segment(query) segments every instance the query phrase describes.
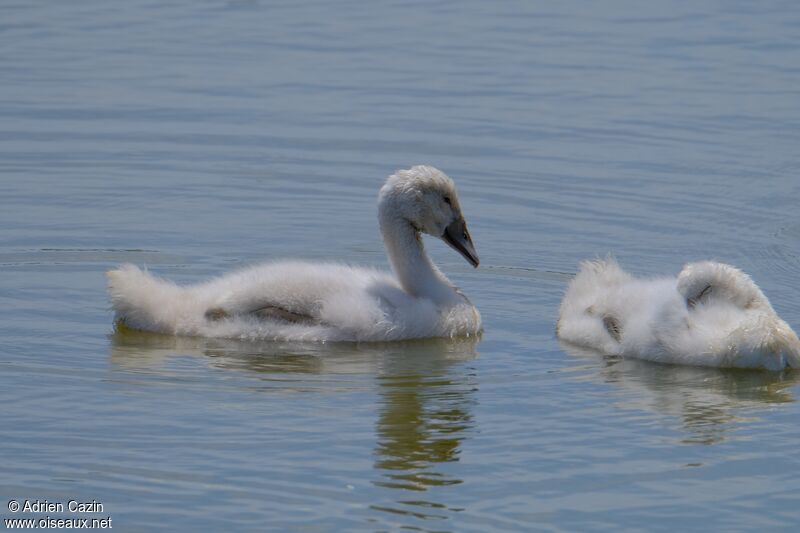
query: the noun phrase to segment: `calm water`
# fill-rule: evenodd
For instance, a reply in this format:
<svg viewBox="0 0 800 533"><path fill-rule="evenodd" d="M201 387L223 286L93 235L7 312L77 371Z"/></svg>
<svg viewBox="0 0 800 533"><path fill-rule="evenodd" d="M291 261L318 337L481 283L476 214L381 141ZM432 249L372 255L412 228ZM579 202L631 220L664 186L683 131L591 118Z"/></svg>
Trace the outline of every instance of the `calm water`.
<svg viewBox="0 0 800 533"><path fill-rule="evenodd" d="M668 367L565 351L554 337L554 317L565 285L580 259L612 251L634 273L675 273L685 261L709 257L735 263L753 275L786 321L800 328L800 4L793 2L528 3L414 2L127 1L39 2L8 0L0 8L0 516L7 518L6 500L101 501L115 529L446 531L794 530L799 522L800 375ZM127 260L179 281L192 281L267 258L298 257L386 265L375 219L375 196L386 174L422 161L439 166L455 178L483 266L475 271L442 243L427 241L433 257L482 310L486 331L480 343L432 341L381 345L295 345L192 339L113 331L102 272Z"/></svg>

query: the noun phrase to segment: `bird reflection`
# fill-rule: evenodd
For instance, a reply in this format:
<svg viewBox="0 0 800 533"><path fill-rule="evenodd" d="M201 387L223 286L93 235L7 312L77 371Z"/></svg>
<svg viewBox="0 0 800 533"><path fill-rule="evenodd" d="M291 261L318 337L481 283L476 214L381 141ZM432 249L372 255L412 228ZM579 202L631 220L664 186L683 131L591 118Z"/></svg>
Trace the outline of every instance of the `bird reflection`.
<svg viewBox="0 0 800 533"><path fill-rule="evenodd" d="M321 343L266 341L174 336L134 330L119 322L110 336L110 362L119 369L157 371L166 372L171 360L180 356L202 356L209 365L219 369L247 371L268 379L271 374L375 374L377 379L392 378L395 372L405 372L415 368L424 378L424 372L429 371L434 375L442 375L450 365L477 357L475 347L478 339L432 339L387 343Z"/></svg>
<svg viewBox="0 0 800 533"><path fill-rule="evenodd" d="M461 480L437 470L435 465L458 461L462 442L467 431L473 427L474 392L477 388L475 376L466 371L452 372L453 362L474 357L474 345L440 346L449 350L446 354L432 352L413 356L389 358L378 379L382 400L377 429L378 439L376 468L385 471L384 479L375 483L381 486L421 491L430 487L458 484Z"/></svg>
<svg viewBox="0 0 800 533"><path fill-rule="evenodd" d="M602 362L594 378L613 384L624 392L624 398L615 404L622 409L635 409L667 415L679 419L684 436L680 441L689 444L716 444L732 438L736 430L749 423L766 405L796 401L790 388L800 383L800 372L788 370L780 373L757 370L711 368L658 364L640 360L603 357L595 352L562 342L562 348L570 355Z"/></svg>
<svg viewBox="0 0 800 533"><path fill-rule="evenodd" d="M114 333L110 336L110 357L112 364L121 369L134 370L143 369L164 371L171 359L181 355L204 356L210 366L232 370L248 371L266 375L272 373L319 373L322 369L322 361L318 356L323 354L318 347L311 345L284 343L275 343L194 337L179 337L134 330L117 323ZM335 356L337 352L335 348L327 351Z"/></svg>
<svg viewBox="0 0 800 533"><path fill-rule="evenodd" d="M377 475L374 486L390 490L385 500L381 498L369 507L381 513L401 514L419 520L440 520L457 510L440 502L446 495L408 498L408 491L419 492L461 484L455 469L445 466L458 462L464 441L474 426L473 410L477 388L477 378L467 362L476 357L477 339L446 340L438 339L377 344L332 343L326 344L260 342L199 338L185 338L134 331L119 325L110 337L110 360L115 367L133 373L140 371L170 373L170 360L183 356L200 356L212 367L249 373L269 383L263 390L303 392L313 385L331 387L316 380L280 378L288 374L353 374L374 375L380 397L378 418L376 423L375 468Z"/></svg>

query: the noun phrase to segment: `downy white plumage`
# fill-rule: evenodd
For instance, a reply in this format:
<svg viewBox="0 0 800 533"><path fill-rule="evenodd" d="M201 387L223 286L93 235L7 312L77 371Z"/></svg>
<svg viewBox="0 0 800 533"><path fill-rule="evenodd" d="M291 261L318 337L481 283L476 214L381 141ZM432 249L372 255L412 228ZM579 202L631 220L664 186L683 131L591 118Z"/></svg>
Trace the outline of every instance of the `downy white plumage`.
<svg viewBox="0 0 800 533"><path fill-rule="evenodd" d="M556 334L562 339L610 355L636 358L666 363L719 367L758 368L778 370L788 367L800 368L800 340L788 324L779 318L763 293L747 274L730 265L708 261L687 264L677 277L638 279L623 271L612 258L583 262L577 275L570 284L561 305Z"/></svg>
<svg viewBox="0 0 800 533"><path fill-rule="evenodd" d="M274 262L251 267L200 284L181 286L156 277L129 263L107 273L109 290L116 319L131 328L178 335L213 337L321 341L387 341L416 338L473 336L481 332L480 313L431 261L425 252L420 232L442 238L476 268L479 262L461 210L455 186L449 177L434 167L421 165L397 172L388 178L379 195L379 223L394 276L378 270L331 263L316 264L297 261Z"/></svg>

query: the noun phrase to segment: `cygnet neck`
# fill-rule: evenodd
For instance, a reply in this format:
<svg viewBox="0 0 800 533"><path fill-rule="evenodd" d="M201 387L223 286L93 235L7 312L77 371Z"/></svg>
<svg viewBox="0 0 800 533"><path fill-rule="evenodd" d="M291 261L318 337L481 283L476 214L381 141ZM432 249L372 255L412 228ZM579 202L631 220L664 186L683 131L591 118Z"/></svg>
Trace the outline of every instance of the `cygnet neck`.
<svg viewBox="0 0 800 533"><path fill-rule="evenodd" d="M412 296L428 298L439 304L450 303L457 299L458 295L449 281L433 263L426 254L420 233L409 221L391 210L388 205L382 205L379 215L380 227L390 264L403 289Z"/></svg>

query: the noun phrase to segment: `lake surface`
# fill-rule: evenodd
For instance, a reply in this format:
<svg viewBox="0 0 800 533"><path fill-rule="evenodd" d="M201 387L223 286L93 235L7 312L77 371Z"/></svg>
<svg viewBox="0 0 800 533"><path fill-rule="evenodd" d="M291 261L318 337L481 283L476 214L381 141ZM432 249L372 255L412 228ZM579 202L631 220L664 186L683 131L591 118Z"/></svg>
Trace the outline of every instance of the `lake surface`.
<svg viewBox="0 0 800 533"><path fill-rule="evenodd" d="M558 303L579 260L611 252L635 274L675 274L686 261L710 257L736 264L754 276L785 321L800 328L800 5L796 2L535 2L324 2L218 1L36 2L9 0L0 14L0 518L45 516L6 512L7 500L100 501L116 529L327 531L624 531L795 530L800 520L800 375L671 367L577 353L560 346L553 333ZM426 240L433 258L482 311L486 330L480 342L430 341L374 345L301 345L176 338L113 329L103 272L128 261L183 283L267 259L293 257L386 266L374 210L377 191L386 175L419 162L436 165L454 177L482 264L476 271L438 240Z"/></svg>

